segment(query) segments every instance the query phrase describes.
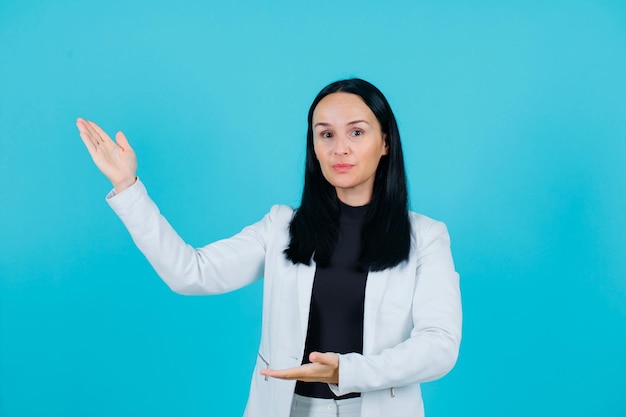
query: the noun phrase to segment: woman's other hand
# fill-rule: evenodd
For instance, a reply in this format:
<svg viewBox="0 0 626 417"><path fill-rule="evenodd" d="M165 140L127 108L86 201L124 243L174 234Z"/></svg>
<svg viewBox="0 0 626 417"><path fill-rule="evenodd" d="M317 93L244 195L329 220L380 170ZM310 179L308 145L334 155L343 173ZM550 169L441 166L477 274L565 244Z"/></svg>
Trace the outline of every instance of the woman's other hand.
<svg viewBox="0 0 626 417"><path fill-rule="evenodd" d="M116 143L97 125L93 122L78 118L76 123L82 139L94 162L101 172L110 180L114 187L116 193L121 192L133 184L136 180L137 161L135 153L124 134L121 132L116 133Z"/></svg>
<svg viewBox="0 0 626 417"><path fill-rule="evenodd" d="M263 369L260 374L270 377L288 380L298 380L306 382L320 382L325 383L338 384L339 377L338 373L339 363L339 356L334 353L328 353L312 352L309 356L310 363L302 365L298 367L288 369L280 370Z"/></svg>

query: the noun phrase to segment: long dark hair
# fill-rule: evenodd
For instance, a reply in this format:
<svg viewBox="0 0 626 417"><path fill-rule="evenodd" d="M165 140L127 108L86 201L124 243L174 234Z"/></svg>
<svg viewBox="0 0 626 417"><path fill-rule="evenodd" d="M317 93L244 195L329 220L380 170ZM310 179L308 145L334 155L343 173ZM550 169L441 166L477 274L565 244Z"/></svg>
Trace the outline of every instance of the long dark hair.
<svg viewBox="0 0 626 417"><path fill-rule="evenodd" d="M314 111L320 101L329 94L340 92L350 93L359 96L372 111L376 117L386 138L389 153L381 157L375 177L372 199L362 227L361 236L361 249L357 267L361 271L379 271L393 267L408 259L411 241L411 231L408 210L408 196L403 154L396 119L387 100L378 88L366 81L354 78L334 82L323 88L312 103L308 113L308 122L306 160L303 192L301 203L290 223L290 244L284 252L287 258L295 264L301 263L309 266L312 258L320 267L328 267L338 237L339 225L339 204L335 189L324 177L314 151L312 118Z"/></svg>

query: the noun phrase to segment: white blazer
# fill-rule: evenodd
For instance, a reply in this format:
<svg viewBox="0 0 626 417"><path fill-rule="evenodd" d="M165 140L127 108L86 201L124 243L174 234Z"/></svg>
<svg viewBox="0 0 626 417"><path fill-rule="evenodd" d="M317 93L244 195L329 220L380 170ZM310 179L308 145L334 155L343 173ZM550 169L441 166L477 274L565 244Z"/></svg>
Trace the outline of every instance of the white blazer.
<svg viewBox="0 0 626 417"><path fill-rule="evenodd" d="M118 195L108 194L107 201L124 223L136 244L160 276L174 292L185 294L219 294L237 289L264 277L261 341L244 417L289 417L296 382L269 378L260 375L260 370L267 367L281 369L299 366L303 358L315 264L295 265L284 258L283 251L289 243L288 226L293 214L291 207L275 205L261 221L245 228L233 237L196 249L186 244L172 228L149 197L143 184L138 182ZM424 415L419 383L440 378L455 365L460 344L462 315L458 275L455 271L451 254L449 238L445 224L411 212L412 232L411 252L409 260L393 268L368 274L365 296L363 342L363 354L351 353L339 355L339 384L329 386L338 395L360 391L362 400L362 417L419 417Z"/></svg>

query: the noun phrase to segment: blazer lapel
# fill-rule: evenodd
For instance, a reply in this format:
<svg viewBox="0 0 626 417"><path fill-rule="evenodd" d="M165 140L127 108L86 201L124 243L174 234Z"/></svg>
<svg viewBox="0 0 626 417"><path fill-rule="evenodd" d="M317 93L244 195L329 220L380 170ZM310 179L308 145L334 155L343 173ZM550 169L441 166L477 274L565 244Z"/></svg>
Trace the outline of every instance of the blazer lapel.
<svg viewBox="0 0 626 417"><path fill-rule="evenodd" d="M300 322L302 333L302 346L304 346L308 328L308 322L312 290L312 289L316 267L314 261L311 261L311 265L307 266L302 264L298 265L297 277L298 297L298 307L300 318Z"/></svg>
<svg viewBox="0 0 626 417"><path fill-rule="evenodd" d="M376 321L381 304L384 297L387 286L387 282L389 278L388 270L377 272L370 272L368 275L365 292L364 311L363 346L363 354L370 354L375 345L375 339Z"/></svg>

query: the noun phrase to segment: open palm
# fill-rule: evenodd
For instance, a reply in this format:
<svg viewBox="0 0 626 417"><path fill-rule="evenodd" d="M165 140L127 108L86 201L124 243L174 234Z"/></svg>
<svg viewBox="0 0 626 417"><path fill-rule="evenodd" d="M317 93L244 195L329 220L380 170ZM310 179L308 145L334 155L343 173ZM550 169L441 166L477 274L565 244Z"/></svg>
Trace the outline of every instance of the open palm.
<svg viewBox="0 0 626 417"><path fill-rule="evenodd" d="M136 178L137 162L136 156L127 139L122 132L116 133L116 143L94 122L79 118L76 123L82 139L94 162L99 169L111 182L115 188L116 192L119 192L133 184Z"/></svg>

